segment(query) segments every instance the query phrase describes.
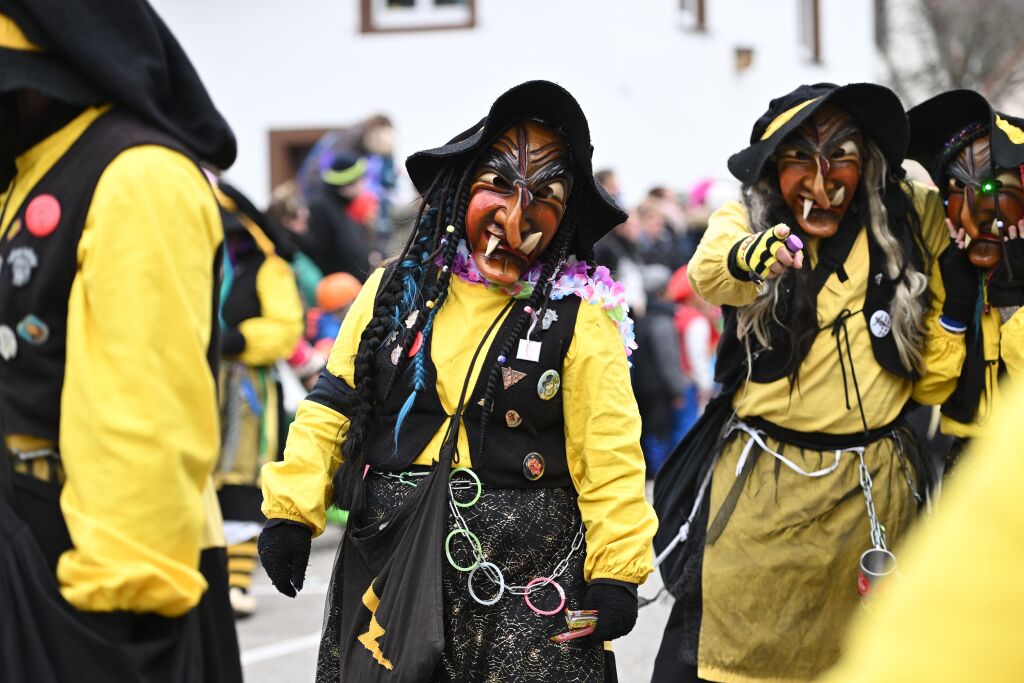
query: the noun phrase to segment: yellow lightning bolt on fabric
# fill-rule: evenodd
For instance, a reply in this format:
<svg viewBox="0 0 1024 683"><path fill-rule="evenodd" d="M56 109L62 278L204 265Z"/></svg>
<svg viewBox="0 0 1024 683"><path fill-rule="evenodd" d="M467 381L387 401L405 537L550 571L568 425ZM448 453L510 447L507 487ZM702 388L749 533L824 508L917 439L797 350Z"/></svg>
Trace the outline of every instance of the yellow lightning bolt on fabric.
<svg viewBox="0 0 1024 683"><path fill-rule="evenodd" d="M379 597L374 592L372 582L362 597L363 605L370 611L371 615L368 631L357 638L360 643L369 650L378 663L390 671L394 668L392 663L384 657L378 639L385 634L385 630L376 619L375 613L380 603Z"/></svg>

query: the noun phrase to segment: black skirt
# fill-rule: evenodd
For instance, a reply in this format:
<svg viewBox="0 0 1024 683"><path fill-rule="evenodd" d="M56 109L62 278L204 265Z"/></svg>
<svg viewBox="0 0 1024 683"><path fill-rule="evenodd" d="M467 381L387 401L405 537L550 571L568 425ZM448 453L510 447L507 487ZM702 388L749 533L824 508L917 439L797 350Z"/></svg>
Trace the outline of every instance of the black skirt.
<svg viewBox="0 0 1024 683"><path fill-rule="evenodd" d="M446 561L443 568L444 650L432 681L535 683L550 681L560 683L601 683L614 681L614 664L607 675L604 644L583 639L559 645L549 641L548 637L566 631L564 612L549 616L536 615L525 603L523 597L506 592L495 605L485 606L472 599L467 587L468 572L459 571ZM569 554L581 525L575 491L570 488L542 489L484 489L476 505L460 509L469 529L479 538L484 558L501 568L506 584L522 586L534 578L549 576L568 557L564 572L556 579L565 591L567 609L581 609L584 592L583 567L586 554L585 542ZM327 606L316 680L320 683L345 681L340 642L342 567L346 541L339 550ZM366 479L367 505L361 519L349 522L360 528L375 524L400 505L415 488L372 471ZM546 612L558 606L559 597L555 589L547 587L531 594L531 603ZM473 564L467 541L459 535L451 543L454 560L464 567ZM480 599L489 600L498 587L479 570L474 577L474 588ZM445 535L456 526L451 510L447 514Z"/></svg>

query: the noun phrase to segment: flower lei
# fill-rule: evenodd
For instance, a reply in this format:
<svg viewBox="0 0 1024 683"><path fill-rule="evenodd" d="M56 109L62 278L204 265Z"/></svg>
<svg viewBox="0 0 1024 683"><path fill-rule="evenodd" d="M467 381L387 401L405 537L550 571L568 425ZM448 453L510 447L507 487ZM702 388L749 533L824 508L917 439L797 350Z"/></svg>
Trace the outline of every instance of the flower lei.
<svg viewBox="0 0 1024 683"><path fill-rule="evenodd" d="M617 324L627 358L637 348L634 331L634 322L629 316L629 307L625 300L625 287L611 277L609 269L604 266L597 266L590 275L591 266L570 256L561 266L551 289L551 299L557 301L572 293L591 304L600 306L612 321ZM533 293L541 274L542 264L537 261L525 272L517 283L509 287L494 284L486 280L479 271L465 241L459 240L451 272L467 283L483 285L489 289L497 289L516 299L529 298Z"/></svg>

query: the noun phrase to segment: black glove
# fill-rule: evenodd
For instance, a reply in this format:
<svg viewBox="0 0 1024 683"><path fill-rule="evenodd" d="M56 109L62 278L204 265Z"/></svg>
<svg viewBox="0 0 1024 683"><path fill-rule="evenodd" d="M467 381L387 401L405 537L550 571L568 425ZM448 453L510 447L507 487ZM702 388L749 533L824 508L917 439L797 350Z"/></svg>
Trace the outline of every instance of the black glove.
<svg viewBox="0 0 1024 683"><path fill-rule="evenodd" d="M627 635L633 628L638 618L638 599L635 591L623 585L608 583L592 583L587 588L584 599L583 610L598 610L598 620L594 631L589 638L602 641L612 640Z"/></svg>
<svg viewBox="0 0 1024 683"><path fill-rule="evenodd" d="M989 303L993 306L1001 308L1024 305L1024 237L1003 241L1004 251L1003 258L995 270L989 283Z"/></svg>
<svg viewBox="0 0 1024 683"><path fill-rule="evenodd" d="M945 292L942 315L950 320L967 325L972 322L978 299L980 271L968 259L966 249L960 250L955 243L951 242L939 258L939 266Z"/></svg>
<svg viewBox="0 0 1024 683"><path fill-rule="evenodd" d="M223 331L221 338L221 353L225 356L235 356L239 355L245 350L246 344L246 340L243 334L236 328L232 327Z"/></svg>
<svg viewBox="0 0 1024 683"><path fill-rule="evenodd" d="M261 533L258 540L258 552L264 568L276 589L281 593L293 598L302 588L310 553L312 534L309 528L302 524L283 520L271 520Z"/></svg>

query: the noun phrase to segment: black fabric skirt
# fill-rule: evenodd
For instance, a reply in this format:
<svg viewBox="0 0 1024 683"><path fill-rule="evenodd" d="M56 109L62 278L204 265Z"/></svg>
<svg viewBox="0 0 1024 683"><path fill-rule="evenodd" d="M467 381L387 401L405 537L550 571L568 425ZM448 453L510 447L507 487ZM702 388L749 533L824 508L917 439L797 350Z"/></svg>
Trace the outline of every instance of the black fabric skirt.
<svg viewBox="0 0 1024 683"><path fill-rule="evenodd" d="M467 588L468 572L459 571L445 561L443 573L444 626L445 648L432 682L484 683L497 680L506 683L609 683L615 680L613 659L607 657L602 643L583 639L559 645L549 641L548 637L566 631L564 612L542 617L528 608L522 596L505 593L497 603L488 607L473 600ZM523 586L533 578L549 576L568 555L566 570L556 579L565 591L567 609L581 609L584 593L583 566L586 554L585 543L569 555L581 523L575 491L570 488L542 489L484 489L477 504L461 510L469 529L478 536L485 559L501 568L506 584ZM316 679L320 683L345 681L339 641L342 581L341 568L346 541L341 542L327 604ZM371 471L367 478L367 510L355 524L361 527L379 522L415 489L409 485ZM548 587L531 594L531 602L541 610L552 610L560 603L556 590ZM460 535L451 542L454 560L464 567L473 564L468 544ZM479 570L474 577L474 590L484 601L496 594L496 585ZM445 534L456 526L449 509ZM469 499L470 491L458 494Z"/></svg>
<svg viewBox="0 0 1024 683"><path fill-rule="evenodd" d="M72 545L59 506L60 485L14 473L12 506L0 498L0 606L0 681L34 681L40 683L104 683L114 681L129 683L241 683L242 675L237 638L228 599L224 548L210 548L202 551L199 568L210 585L197 607L180 618L125 612L85 613L74 610L60 595L54 573L58 557Z"/></svg>

